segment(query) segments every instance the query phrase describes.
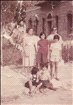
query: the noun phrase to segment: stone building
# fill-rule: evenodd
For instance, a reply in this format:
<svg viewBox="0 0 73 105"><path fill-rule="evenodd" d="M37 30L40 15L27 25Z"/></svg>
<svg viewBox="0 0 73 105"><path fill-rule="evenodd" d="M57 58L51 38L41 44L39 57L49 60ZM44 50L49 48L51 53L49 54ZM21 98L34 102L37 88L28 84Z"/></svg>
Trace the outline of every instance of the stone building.
<svg viewBox="0 0 73 105"><path fill-rule="evenodd" d="M62 36L63 40L66 40L71 38L68 36L71 36L69 35L73 33L73 23L72 25L73 21L73 10L72 12L73 8L73 1L36 1L38 2L32 1L35 5L36 6L30 7L27 8L26 19L26 23L27 27L33 27L35 34L35 35L39 35L41 31L42 32L45 32L47 36L51 34L51 28L54 26L56 26L58 30L58 33Z"/></svg>

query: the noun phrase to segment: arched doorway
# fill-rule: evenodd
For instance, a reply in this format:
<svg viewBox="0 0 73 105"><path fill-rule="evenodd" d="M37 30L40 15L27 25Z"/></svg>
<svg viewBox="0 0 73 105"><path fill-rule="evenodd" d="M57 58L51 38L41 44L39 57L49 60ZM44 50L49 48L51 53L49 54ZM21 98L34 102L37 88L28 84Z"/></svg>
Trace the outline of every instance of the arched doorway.
<svg viewBox="0 0 73 105"><path fill-rule="evenodd" d="M31 28L32 28L32 22L31 17L28 22L28 27Z"/></svg>
<svg viewBox="0 0 73 105"><path fill-rule="evenodd" d="M52 34L51 33L52 25L52 15L50 14L48 14L47 19L48 28L47 26L48 30L48 35Z"/></svg>
<svg viewBox="0 0 73 105"><path fill-rule="evenodd" d="M55 20L56 18L56 23L57 31L58 33L58 16L56 14Z"/></svg>
<svg viewBox="0 0 73 105"><path fill-rule="evenodd" d="M42 18L42 32L45 33L45 18Z"/></svg>
<svg viewBox="0 0 73 105"><path fill-rule="evenodd" d="M51 33L52 25L52 21L48 21L48 35L52 34Z"/></svg>
<svg viewBox="0 0 73 105"><path fill-rule="evenodd" d="M71 34L72 30L72 14L70 13L68 14L67 15L67 29L68 27L67 31L68 29L68 34Z"/></svg>

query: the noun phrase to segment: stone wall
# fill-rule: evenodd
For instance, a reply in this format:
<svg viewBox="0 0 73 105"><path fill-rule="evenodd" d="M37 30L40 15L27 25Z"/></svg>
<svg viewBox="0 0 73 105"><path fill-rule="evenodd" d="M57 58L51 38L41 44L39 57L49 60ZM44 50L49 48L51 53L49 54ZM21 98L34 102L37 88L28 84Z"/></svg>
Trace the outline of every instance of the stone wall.
<svg viewBox="0 0 73 105"><path fill-rule="evenodd" d="M71 13L73 17L73 11L72 13L73 6L72 5L72 1L67 1L63 2L59 2L57 5L56 3L53 11L53 18L51 19L52 23L52 26L51 27L56 25L55 15L56 16L58 16L58 33L62 36L63 40L65 40L69 39L68 29L68 25L67 14L70 13ZM38 6L36 7L34 7L34 10L31 6L31 10L33 11L27 12L26 17L26 24L28 28L29 26L28 22L31 17L32 23L33 25L32 25L34 29L34 25L36 27L36 17L38 21L37 31L37 35L39 35L42 30L43 32L42 24L43 26L43 22L42 19L45 18L45 22L44 26L46 35L48 36L48 22L47 24L48 20L47 17L49 13L52 14L52 10L50 5L52 4L48 4L50 3L48 1L46 5L45 4L40 8ZM72 17L72 21L73 23L73 19ZM36 16L37 13L37 18ZM29 7L28 9L30 9ZM38 8L40 9L36 9Z"/></svg>

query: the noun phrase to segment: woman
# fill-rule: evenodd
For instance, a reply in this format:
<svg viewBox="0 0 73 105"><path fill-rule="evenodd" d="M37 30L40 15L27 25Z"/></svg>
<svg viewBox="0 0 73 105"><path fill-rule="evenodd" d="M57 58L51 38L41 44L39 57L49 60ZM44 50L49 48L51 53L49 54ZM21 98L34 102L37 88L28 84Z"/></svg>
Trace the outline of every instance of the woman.
<svg viewBox="0 0 73 105"><path fill-rule="evenodd" d="M27 76L27 70L29 67L29 72L31 72L32 67L35 66L35 62L36 50L36 43L35 38L33 34L33 29L32 28L28 28L27 30L27 34L25 38L24 37L23 42L24 56L25 56L24 60L25 58L24 63L24 67L25 73ZM37 38L38 40L40 39L38 38Z"/></svg>

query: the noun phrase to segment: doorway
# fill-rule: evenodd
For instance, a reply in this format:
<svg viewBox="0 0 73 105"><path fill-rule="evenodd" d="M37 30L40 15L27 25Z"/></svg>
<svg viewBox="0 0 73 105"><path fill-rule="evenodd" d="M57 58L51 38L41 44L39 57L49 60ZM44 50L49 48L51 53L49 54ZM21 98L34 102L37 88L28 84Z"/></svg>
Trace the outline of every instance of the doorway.
<svg viewBox="0 0 73 105"><path fill-rule="evenodd" d="M51 33L52 25L52 21L48 21L48 28L47 26L48 30L48 35L52 34Z"/></svg>

